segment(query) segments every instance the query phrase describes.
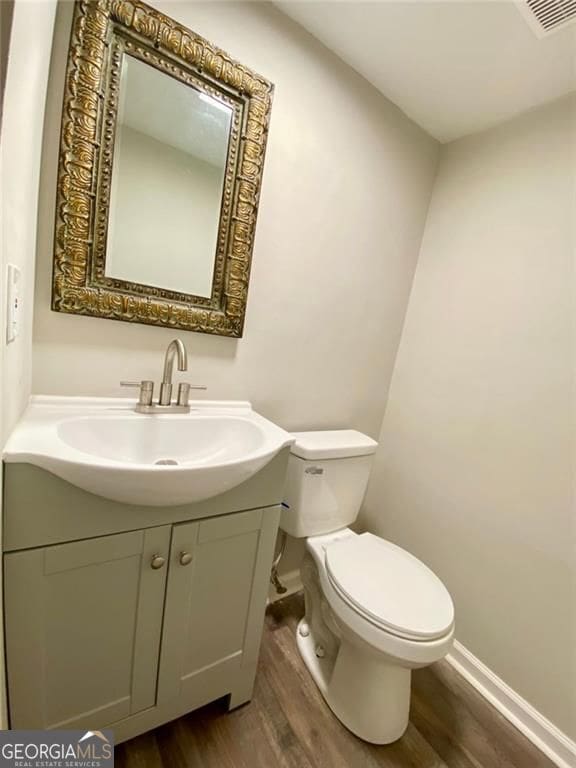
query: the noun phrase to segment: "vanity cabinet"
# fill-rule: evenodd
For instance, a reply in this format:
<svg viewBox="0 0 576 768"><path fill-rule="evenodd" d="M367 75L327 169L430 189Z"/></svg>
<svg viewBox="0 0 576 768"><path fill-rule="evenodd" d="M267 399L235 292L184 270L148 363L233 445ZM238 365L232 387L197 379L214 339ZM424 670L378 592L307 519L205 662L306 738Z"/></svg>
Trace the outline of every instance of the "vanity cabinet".
<svg viewBox="0 0 576 768"><path fill-rule="evenodd" d="M258 475L239 490L200 504L171 508L137 508L97 498L37 468L26 465L5 466L5 548L4 561L5 627L10 728L14 729L113 728L117 743L228 694L230 708L250 700L255 676L275 540L280 512L278 500L283 484L270 493L284 473L285 457L281 457ZM141 510L145 527L102 534L102 528L113 516L116 528L133 526ZM66 521L76 514L75 541L62 541L71 531ZM252 508L255 502L272 500L276 503Z"/></svg>
<svg viewBox="0 0 576 768"><path fill-rule="evenodd" d="M254 510L232 516L174 526L165 610L163 639L158 682L158 699L159 703L179 697L192 703L199 687L207 683L201 679L234 674L250 660L242 658L246 641L254 649L253 638L247 637L247 629L256 625L250 619L250 610L259 611L258 603L250 606L255 565L258 569L258 552L262 510ZM190 606L183 616L183 606Z"/></svg>
<svg viewBox="0 0 576 768"><path fill-rule="evenodd" d="M154 705L157 668L167 568L155 569L150 566L157 552L167 557L170 543L170 526L155 528L8 554L4 558L6 631L11 729L89 728L93 722L111 723Z"/></svg>

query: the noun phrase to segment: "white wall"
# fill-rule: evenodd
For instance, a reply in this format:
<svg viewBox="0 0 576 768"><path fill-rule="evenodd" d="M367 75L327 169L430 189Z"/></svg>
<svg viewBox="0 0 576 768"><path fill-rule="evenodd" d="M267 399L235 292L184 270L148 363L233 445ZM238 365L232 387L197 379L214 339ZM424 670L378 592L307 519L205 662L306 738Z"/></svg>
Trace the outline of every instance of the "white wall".
<svg viewBox="0 0 576 768"><path fill-rule="evenodd" d="M276 83L276 87L260 208L244 338L237 340L181 332L190 352L188 380L208 384L208 398L248 398L266 415L288 428L355 427L374 435L378 433L436 167L438 145L343 63L275 9L260 3L154 2L155 6L202 34ZM163 352L175 332L168 329L53 313L49 309L59 119L68 29L60 28L53 62L50 113L45 141L34 339L34 391L40 393L117 394L119 379L160 378Z"/></svg>
<svg viewBox="0 0 576 768"><path fill-rule="evenodd" d="M5 93L0 152L2 275L2 287L4 283L7 263L12 263L22 268L23 280L22 326L19 338L5 347L4 322L4 290L2 290L2 343L4 355L2 377L2 432L0 436L2 444L26 405L31 387L31 352L38 189L46 92L56 3L52 0L18 0L14 7Z"/></svg>
<svg viewBox="0 0 576 768"><path fill-rule="evenodd" d="M455 599L458 640L572 738L576 738L576 514L574 502L575 353L574 289L576 158L576 100L563 100L490 131L444 146L392 383L362 524L406 547L430 565L444 580Z"/></svg>
<svg viewBox="0 0 576 768"><path fill-rule="evenodd" d="M14 2L0 137L0 243L0 448L25 407L30 393L31 375L32 316L40 160L47 81L56 4L54 0L23 1ZM13 263L22 269L24 281L21 335L10 345L5 346L5 279L7 263ZM6 728L3 662L0 666L0 728ZM2 632L0 638L0 661L4 657ZM2 491L0 486L0 520Z"/></svg>
<svg viewBox="0 0 576 768"><path fill-rule="evenodd" d="M223 169L204 161L192 154L158 140L125 124L119 129L111 187L111 214L109 218L106 276L113 277L207 297L211 296L223 184Z"/></svg>
<svg viewBox="0 0 576 768"><path fill-rule="evenodd" d="M4 0L0 5L0 131L1 129L3 99L7 68L9 44L14 4L14 0Z"/></svg>

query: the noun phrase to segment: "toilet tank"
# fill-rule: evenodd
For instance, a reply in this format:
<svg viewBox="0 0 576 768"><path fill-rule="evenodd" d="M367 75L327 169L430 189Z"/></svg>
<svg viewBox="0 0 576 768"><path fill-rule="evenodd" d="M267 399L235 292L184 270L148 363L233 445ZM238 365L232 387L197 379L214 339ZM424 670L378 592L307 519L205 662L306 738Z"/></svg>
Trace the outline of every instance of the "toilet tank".
<svg viewBox="0 0 576 768"><path fill-rule="evenodd" d="M347 527L356 519L366 490L373 456L378 444L368 436L353 430L336 430L292 433L295 439L289 459L280 527L290 535L299 538L325 534Z"/></svg>

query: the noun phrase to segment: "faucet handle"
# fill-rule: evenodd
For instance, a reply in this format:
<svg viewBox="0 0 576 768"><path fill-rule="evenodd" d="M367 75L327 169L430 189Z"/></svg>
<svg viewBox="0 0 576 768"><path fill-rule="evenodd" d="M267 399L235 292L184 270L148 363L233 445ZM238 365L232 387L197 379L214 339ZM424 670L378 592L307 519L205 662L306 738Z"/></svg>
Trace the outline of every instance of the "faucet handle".
<svg viewBox="0 0 576 768"><path fill-rule="evenodd" d="M189 402L190 389L199 390L206 390L208 386L204 385L196 385L185 382L181 382L178 386L178 391L177 404L180 406L188 406Z"/></svg>
<svg viewBox="0 0 576 768"><path fill-rule="evenodd" d="M121 381L119 385L126 387L132 387L140 389L139 396L138 405L150 406L152 404L153 396L154 384L152 380L144 380L140 381Z"/></svg>

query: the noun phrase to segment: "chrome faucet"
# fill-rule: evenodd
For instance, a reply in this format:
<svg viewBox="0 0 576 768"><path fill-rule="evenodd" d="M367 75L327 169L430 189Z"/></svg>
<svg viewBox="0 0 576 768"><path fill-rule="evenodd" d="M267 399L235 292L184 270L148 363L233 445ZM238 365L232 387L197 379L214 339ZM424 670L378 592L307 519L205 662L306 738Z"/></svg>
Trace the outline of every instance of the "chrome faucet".
<svg viewBox="0 0 576 768"><path fill-rule="evenodd" d="M174 361L176 354L178 358L178 371L187 371L187 354L186 349L181 339L175 339L168 345L165 356L162 382L160 387L159 406L167 406L171 404L172 390L172 381Z"/></svg>
<svg viewBox="0 0 576 768"><path fill-rule="evenodd" d="M187 371L187 353L184 343L179 339L175 339L168 345L165 355L163 375L158 403L153 403L154 383L148 379L139 382L127 381L120 382L122 386L138 387L140 391L138 401L135 408L136 412L149 414L160 413L185 413L190 411L189 398L191 389L197 389L206 390L206 385L194 385L181 381L178 386L177 402L172 402L173 376L174 361L177 357L177 366L179 371Z"/></svg>

